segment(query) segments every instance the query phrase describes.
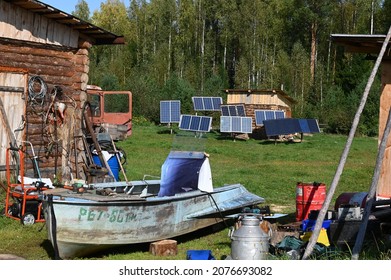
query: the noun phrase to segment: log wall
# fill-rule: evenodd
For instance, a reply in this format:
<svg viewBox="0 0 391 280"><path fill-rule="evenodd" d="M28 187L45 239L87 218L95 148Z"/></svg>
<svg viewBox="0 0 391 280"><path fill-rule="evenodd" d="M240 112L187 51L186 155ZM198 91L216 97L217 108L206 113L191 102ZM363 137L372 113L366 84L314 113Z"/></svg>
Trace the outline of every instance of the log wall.
<svg viewBox="0 0 391 280"><path fill-rule="evenodd" d="M39 158L41 176L54 179L54 175L61 180L70 180L72 172L76 170L75 162L77 157L73 155L72 149L76 146L74 142L75 136L80 133L81 115L81 105L86 99L86 91L88 80L89 64L88 49L75 49L52 47L44 45L31 44L27 42L11 41L0 37L0 52L1 56L0 67L11 67L25 69L28 74L29 79L34 76L40 77L45 83L47 87L47 91L42 101L31 98L27 98L26 109L26 120L25 139L33 144L35 153ZM61 119L53 109L55 101L66 104L65 118ZM34 176L32 160L26 159L26 176ZM55 89L60 89L55 96Z"/></svg>

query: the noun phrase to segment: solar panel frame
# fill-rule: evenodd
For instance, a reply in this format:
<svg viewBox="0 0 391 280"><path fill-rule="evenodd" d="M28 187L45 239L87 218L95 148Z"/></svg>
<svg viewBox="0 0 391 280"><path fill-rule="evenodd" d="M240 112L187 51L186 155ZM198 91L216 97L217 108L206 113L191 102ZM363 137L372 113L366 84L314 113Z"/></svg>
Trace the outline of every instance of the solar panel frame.
<svg viewBox="0 0 391 280"><path fill-rule="evenodd" d="M285 119L280 119L266 120L263 122L264 124L266 134L268 137L273 136L287 135L296 133L301 131L300 125L298 119L287 118Z"/></svg>
<svg viewBox="0 0 391 280"><path fill-rule="evenodd" d="M180 121L179 124L179 129L188 131L199 132L209 132L211 128L212 118L212 117L205 116L187 115L181 115Z"/></svg>
<svg viewBox="0 0 391 280"><path fill-rule="evenodd" d="M281 119L285 118L285 112L282 110L254 110L255 118L255 122L257 126L262 126L264 125L264 121L267 120Z"/></svg>
<svg viewBox="0 0 391 280"><path fill-rule="evenodd" d="M273 136L287 135L297 133L321 133L318 125L318 121L315 119L302 119L286 118L284 119L264 120L264 125L266 134L268 137Z"/></svg>
<svg viewBox="0 0 391 280"><path fill-rule="evenodd" d="M180 100L163 100L161 101L160 102L160 122L163 123L179 123L180 119L180 109L181 105Z"/></svg>
<svg viewBox="0 0 391 280"><path fill-rule="evenodd" d="M222 97L205 97L193 96L192 98L193 106L195 111L221 111Z"/></svg>
<svg viewBox="0 0 391 280"><path fill-rule="evenodd" d="M220 116L220 132L227 133L252 133L252 119L251 117L231 116Z"/></svg>
<svg viewBox="0 0 391 280"><path fill-rule="evenodd" d="M233 105L221 105L221 112L223 116L240 116L245 117L246 115L245 108L244 104L235 104Z"/></svg>

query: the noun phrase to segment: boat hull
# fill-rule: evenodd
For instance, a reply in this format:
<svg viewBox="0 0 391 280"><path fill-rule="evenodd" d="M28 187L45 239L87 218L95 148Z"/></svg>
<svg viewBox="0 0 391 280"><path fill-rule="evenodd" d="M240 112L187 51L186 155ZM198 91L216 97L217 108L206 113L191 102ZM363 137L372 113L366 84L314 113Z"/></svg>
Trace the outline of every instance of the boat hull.
<svg viewBox="0 0 391 280"><path fill-rule="evenodd" d="M100 201L87 200L82 195L69 197L57 196L49 196L44 201L43 205L48 237L56 251L56 258L65 259L70 259L87 256L99 251L113 247L133 244L146 243L179 236L222 222L227 214L232 214L233 211L239 211L244 207L255 205L264 202L263 198L250 193L241 184L236 184L215 189L211 194L199 191L193 191L169 197L157 197Z"/></svg>

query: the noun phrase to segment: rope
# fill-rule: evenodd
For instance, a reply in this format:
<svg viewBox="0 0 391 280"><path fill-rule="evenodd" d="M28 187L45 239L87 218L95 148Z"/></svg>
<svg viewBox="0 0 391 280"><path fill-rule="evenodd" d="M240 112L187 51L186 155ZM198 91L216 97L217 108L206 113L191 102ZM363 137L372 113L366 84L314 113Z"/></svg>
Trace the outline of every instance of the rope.
<svg viewBox="0 0 391 280"><path fill-rule="evenodd" d="M42 105L47 92L47 85L44 81L40 76L31 76L28 82L28 93L29 101Z"/></svg>

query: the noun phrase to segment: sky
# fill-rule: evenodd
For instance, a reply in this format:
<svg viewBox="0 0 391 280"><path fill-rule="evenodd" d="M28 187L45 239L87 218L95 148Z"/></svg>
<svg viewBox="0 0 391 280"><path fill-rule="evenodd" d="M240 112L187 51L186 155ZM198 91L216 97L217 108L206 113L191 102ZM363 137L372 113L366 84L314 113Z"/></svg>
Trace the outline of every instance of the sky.
<svg viewBox="0 0 391 280"><path fill-rule="evenodd" d="M70 14L75 10L75 6L77 5L78 1L79 0L38 0L46 4L53 6L53 7ZM102 0L85 0L87 3L89 7L91 14L96 10L100 8L100 3L106 1Z"/></svg>

